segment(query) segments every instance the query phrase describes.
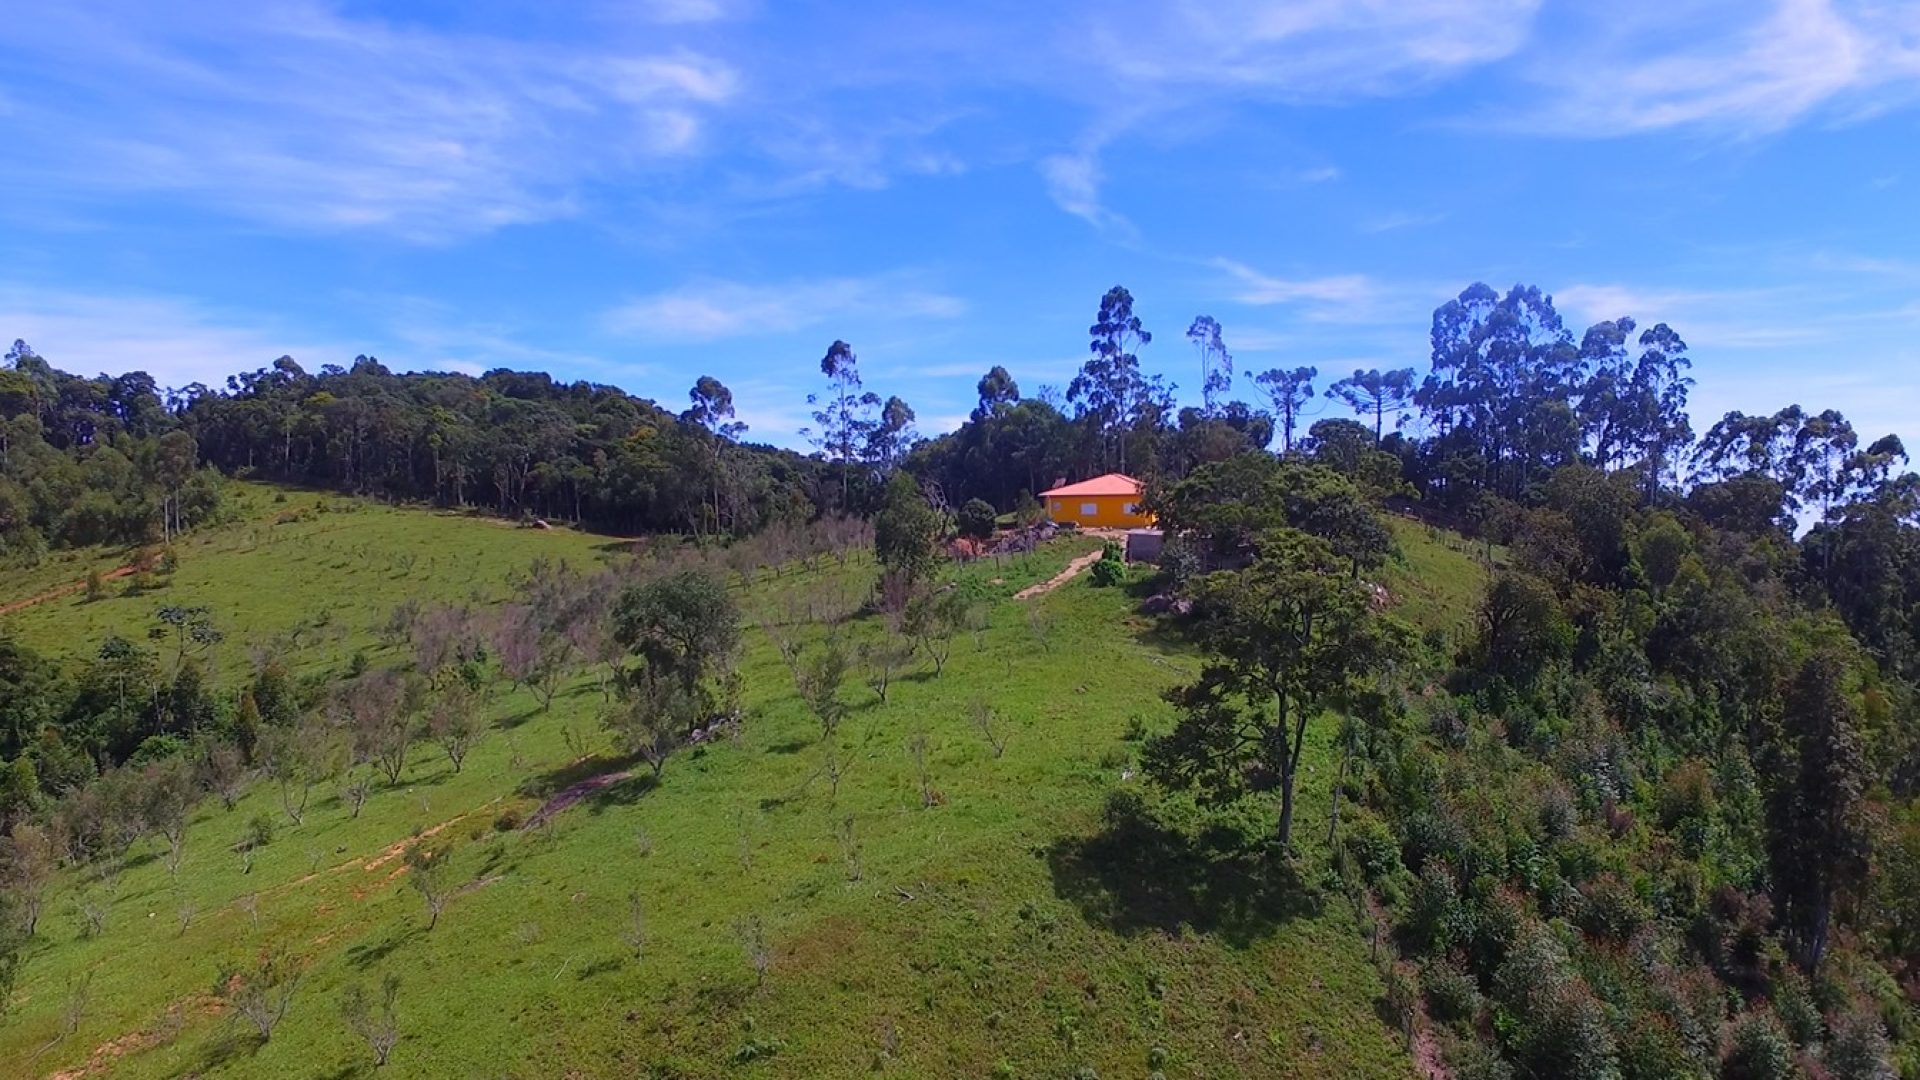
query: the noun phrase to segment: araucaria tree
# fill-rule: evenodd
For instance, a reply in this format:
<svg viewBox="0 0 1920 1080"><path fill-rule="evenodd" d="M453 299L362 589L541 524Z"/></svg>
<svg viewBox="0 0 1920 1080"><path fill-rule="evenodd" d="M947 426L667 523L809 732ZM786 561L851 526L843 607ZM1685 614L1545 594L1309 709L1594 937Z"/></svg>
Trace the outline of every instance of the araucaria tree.
<svg viewBox="0 0 1920 1080"><path fill-rule="evenodd" d="M1335 383L1327 389L1327 396L1341 400L1361 418L1371 418L1376 445L1382 439L1385 418L1390 414L1397 417L1411 406L1415 388L1413 368L1382 371L1377 369L1355 370L1352 376Z"/></svg>
<svg viewBox="0 0 1920 1080"><path fill-rule="evenodd" d="M1295 805L1295 788L1308 726L1327 705L1343 696L1360 678L1377 670L1394 653L1399 635L1372 608L1367 586L1348 575L1344 562L1324 540L1284 526L1259 537L1255 561L1244 570L1214 573L1201 581L1195 607L1201 638L1212 654L1197 680L1169 691L1166 698L1182 713L1175 730L1150 742L1144 760L1146 770L1157 782L1174 789L1197 788L1209 802L1224 803L1278 788L1282 805L1274 837L1283 848L1291 844Z"/></svg>
<svg viewBox="0 0 1920 1080"><path fill-rule="evenodd" d="M1313 380L1319 375L1316 368L1304 366L1290 370L1270 369L1255 377L1255 381L1266 390L1273 407L1273 414L1280 426L1283 439L1282 452L1292 451L1295 431L1301 420L1310 414L1306 407L1314 398Z"/></svg>

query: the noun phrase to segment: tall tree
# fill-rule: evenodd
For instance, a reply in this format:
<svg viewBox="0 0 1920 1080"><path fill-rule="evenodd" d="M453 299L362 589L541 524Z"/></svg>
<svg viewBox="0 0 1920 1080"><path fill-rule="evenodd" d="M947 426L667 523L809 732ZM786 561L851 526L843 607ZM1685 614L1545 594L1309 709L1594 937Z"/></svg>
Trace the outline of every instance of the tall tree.
<svg viewBox="0 0 1920 1080"><path fill-rule="evenodd" d="M1398 415L1410 406L1414 390L1413 369L1407 368L1383 372L1377 369L1355 370L1352 376L1334 383L1326 392L1328 397L1341 400L1359 416L1372 418L1376 445L1382 439L1384 418L1388 414Z"/></svg>
<svg viewBox="0 0 1920 1080"><path fill-rule="evenodd" d="M1153 339L1133 310L1133 298L1126 288L1116 285L1102 297L1096 321L1089 329L1091 356L1068 386L1068 399L1081 407L1081 415L1098 433L1102 468L1127 469L1127 435L1133 425L1146 392L1136 350Z"/></svg>
<svg viewBox="0 0 1920 1080"><path fill-rule="evenodd" d="M1769 811L1768 836L1776 902L1782 922L1804 968L1816 972L1827 950L1831 920L1837 897L1866 879L1871 830L1866 790L1871 778L1861 743L1858 712L1846 690L1844 661L1833 651L1822 651L1808 658L1791 684L1784 703L1785 762Z"/></svg>
<svg viewBox="0 0 1920 1080"><path fill-rule="evenodd" d="M1302 418L1308 414L1304 409L1314 397L1313 381L1318 375L1317 369L1308 365L1289 370L1271 369L1256 376L1256 380L1266 391L1272 403L1274 416L1279 422L1283 439L1283 452L1292 451L1295 430Z"/></svg>
<svg viewBox="0 0 1920 1080"><path fill-rule="evenodd" d="M835 339L820 362L820 369L829 381L829 394L824 401L817 395L808 395L808 403L817 407L812 416L818 431L803 429L802 435L808 435L829 459L840 466L843 507L848 503L850 470L874 424L868 413L881 403L875 393L861 391L862 382L856 355L848 343Z"/></svg>
<svg viewBox="0 0 1920 1080"><path fill-rule="evenodd" d="M916 416L913 409L898 396L890 396L880 409L878 417L869 429L865 444L865 453L868 461L880 475L890 473L904 456L916 438L913 426Z"/></svg>
<svg viewBox="0 0 1920 1080"><path fill-rule="evenodd" d="M1201 361L1203 406L1208 417L1217 416L1220 408L1231 389L1233 370L1233 359L1223 342L1221 325L1213 317L1204 315L1196 318L1187 330L1187 337L1194 344Z"/></svg>
<svg viewBox="0 0 1920 1080"><path fill-rule="evenodd" d="M683 421L696 425L706 431L709 451L708 466L710 472L712 497L712 519L717 530L726 528L722 508L722 489L726 479L726 456L728 447L748 429L748 425L737 420L732 392L716 378L703 374L689 391L691 406L682 416Z"/></svg>

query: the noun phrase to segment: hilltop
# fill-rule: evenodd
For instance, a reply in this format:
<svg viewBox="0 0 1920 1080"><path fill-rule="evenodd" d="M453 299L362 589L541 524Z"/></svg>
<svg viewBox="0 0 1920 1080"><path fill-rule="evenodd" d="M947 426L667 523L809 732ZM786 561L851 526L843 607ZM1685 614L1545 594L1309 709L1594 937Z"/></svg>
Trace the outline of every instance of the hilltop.
<svg viewBox="0 0 1920 1080"><path fill-rule="evenodd" d="M742 665L746 717L737 734L674 757L655 786L638 763L616 758L597 720L603 693L590 671L569 678L546 711L526 688L503 690L482 708L490 729L456 774L431 742L414 746L398 784L378 783L356 817L329 783L296 826L264 779L228 810L211 797L193 811L178 876L168 875L157 836L136 843L112 891L68 870L55 883L1 1041L0 1070L16 1075L354 1075L368 1058L339 1013L344 987L398 975L399 1042L387 1071L397 1075L1146 1075L1410 1076L1413 1065L1376 1011L1385 989L1357 911L1335 891L1275 912L1254 901L1248 881L1195 879L1176 845L1114 863L1102 844L1103 808L1115 793L1137 789L1140 736L1165 724L1158 693L1197 667L1191 648L1133 612L1138 597L1079 578L1031 602L1012 597L1094 545L1062 538L1030 554L956 570L974 613L938 676L916 661L882 702L865 686L849 690L853 755L835 794L819 775L819 735L760 620L795 603L845 605L872 587L872 557L858 553L734 577L753 620ZM380 630L406 601L502 602L537 557L597 570L647 558L608 538L248 484L230 497L237 519L179 543L176 569L148 591L68 594L0 618L0 627L28 645L77 663L111 633L139 640L161 605L204 605L224 635L208 666L229 684L249 670L248 649L297 640L296 673L311 677L408 662L405 647ZM1406 558L1389 577L1413 614L1445 630L1482 571L1438 533L1411 524L1397 528ZM258 1047L210 994L219 965L283 947L301 973L283 1023ZM416 836L445 844L449 902L432 930L402 854ZM123 552L84 549L9 584L4 604L120 562ZM1308 836L1323 829L1332 736L1318 730L1304 800ZM532 830L521 827L548 796L586 779L626 772ZM272 821L272 838L247 861L235 852L259 817ZM80 903L108 903L99 932L83 936ZM853 616L849 631L864 640L882 631L875 616ZM991 739L972 719L980 704L991 708ZM76 992L78 1023L62 1031Z"/></svg>

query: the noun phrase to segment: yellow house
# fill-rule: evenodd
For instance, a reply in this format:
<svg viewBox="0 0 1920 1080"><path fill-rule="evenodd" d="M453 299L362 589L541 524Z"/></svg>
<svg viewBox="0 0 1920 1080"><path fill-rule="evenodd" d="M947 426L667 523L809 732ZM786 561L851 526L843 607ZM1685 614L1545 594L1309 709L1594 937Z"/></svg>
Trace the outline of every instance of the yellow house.
<svg viewBox="0 0 1920 1080"><path fill-rule="evenodd" d="M1151 525L1153 519L1138 506L1144 488L1139 480L1117 473L1109 474L1042 492L1040 496L1051 519L1060 523L1071 522L1081 527L1133 528Z"/></svg>

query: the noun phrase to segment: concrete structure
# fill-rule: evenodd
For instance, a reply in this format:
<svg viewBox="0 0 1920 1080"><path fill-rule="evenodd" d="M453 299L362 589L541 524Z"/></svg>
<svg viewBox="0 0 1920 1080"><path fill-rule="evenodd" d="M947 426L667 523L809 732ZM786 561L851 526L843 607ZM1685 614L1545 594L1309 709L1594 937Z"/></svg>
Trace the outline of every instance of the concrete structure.
<svg viewBox="0 0 1920 1080"><path fill-rule="evenodd" d="M1159 563L1164 545L1163 532L1155 528L1135 528L1127 531L1125 543L1125 559L1129 562Z"/></svg>
<svg viewBox="0 0 1920 1080"><path fill-rule="evenodd" d="M1049 517L1059 523L1072 523L1081 527L1119 528L1123 529L1150 526L1153 518L1141 510L1138 504L1143 492L1142 482L1123 474L1112 473L1045 491L1040 494Z"/></svg>

